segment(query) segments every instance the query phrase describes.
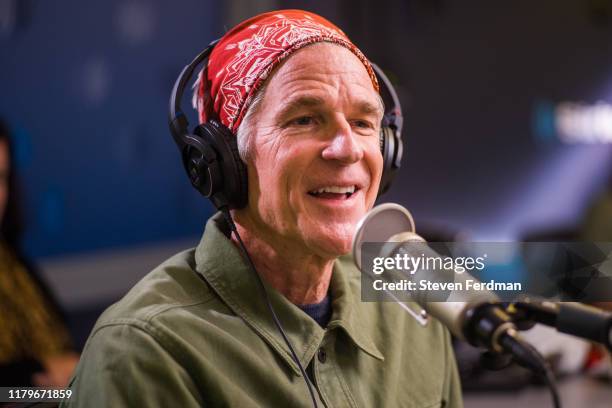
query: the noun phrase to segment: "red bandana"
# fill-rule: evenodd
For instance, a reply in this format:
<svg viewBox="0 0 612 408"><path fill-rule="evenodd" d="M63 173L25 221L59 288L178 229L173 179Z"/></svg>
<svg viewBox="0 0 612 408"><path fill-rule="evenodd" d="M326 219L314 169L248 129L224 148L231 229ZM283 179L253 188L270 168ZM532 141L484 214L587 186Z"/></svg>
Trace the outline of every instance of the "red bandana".
<svg viewBox="0 0 612 408"><path fill-rule="evenodd" d="M205 123L209 117L216 118L235 133L239 126L256 92L273 70L286 58L294 52L307 45L318 42L331 42L344 46L354 53L366 67L375 89L379 89L376 77L368 60L340 29L327 20L315 14L300 10L282 10L258 15L243 22L225 34L215 47L209 58L207 67L200 75L197 98L197 106L200 122Z"/></svg>

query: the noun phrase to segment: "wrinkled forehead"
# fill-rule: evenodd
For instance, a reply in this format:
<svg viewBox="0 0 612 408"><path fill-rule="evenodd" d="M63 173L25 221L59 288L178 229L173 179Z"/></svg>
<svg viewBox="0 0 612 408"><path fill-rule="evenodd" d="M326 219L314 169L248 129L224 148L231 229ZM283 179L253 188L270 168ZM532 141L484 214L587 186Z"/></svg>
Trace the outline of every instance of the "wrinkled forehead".
<svg viewBox="0 0 612 408"><path fill-rule="evenodd" d="M289 75L295 78L304 79L312 78L317 75L322 75L327 77L330 82L341 79L355 82L358 81L360 85L377 92L378 90L378 84L373 83L366 66L362 62L356 55L346 48L338 44L331 42L316 42L308 45L294 52L274 68L274 69L268 76L266 82L271 82L280 77L282 78Z"/></svg>
<svg viewBox="0 0 612 408"><path fill-rule="evenodd" d="M271 93L275 96L266 99L267 105L272 104L280 106L290 105L294 107L314 107L338 103L342 104L351 103L359 109L368 113L377 113L382 117L384 109L380 95L372 82L367 70L358 57L344 47L333 43L320 42L305 47L290 56L278 66L263 85L262 90L265 95Z"/></svg>

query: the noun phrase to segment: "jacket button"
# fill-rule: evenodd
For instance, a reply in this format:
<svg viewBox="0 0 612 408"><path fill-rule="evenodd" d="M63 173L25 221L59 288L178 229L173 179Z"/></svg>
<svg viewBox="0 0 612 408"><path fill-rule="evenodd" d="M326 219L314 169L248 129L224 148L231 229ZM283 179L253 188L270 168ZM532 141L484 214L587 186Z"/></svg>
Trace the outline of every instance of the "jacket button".
<svg viewBox="0 0 612 408"><path fill-rule="evenodd" d="M325 363L327 358L326 352L324 348L322 346L318 351L318 359L321 363Z"/></svg>

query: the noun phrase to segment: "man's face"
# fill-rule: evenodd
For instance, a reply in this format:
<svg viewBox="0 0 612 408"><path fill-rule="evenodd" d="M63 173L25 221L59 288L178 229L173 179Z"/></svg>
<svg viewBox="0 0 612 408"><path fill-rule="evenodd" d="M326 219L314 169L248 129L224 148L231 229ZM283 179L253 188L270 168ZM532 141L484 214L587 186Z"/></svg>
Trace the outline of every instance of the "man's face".
<svg viewBox="0 0 612 408"><path fill-rule="evenodd" d="M248 168L249 176L249 205L238 213L239 217L248 216L259 235L281 248L303 247L313 254L325 257L335 257L349 252L353 233L357 222L372 206L376 198L382 171L382 157L379 146L380 122L383 114L380 99L365 68L358 58L346 48L328 43L320 43L303 48L287 59L270 78L259 110L253 118Z"/></svg>

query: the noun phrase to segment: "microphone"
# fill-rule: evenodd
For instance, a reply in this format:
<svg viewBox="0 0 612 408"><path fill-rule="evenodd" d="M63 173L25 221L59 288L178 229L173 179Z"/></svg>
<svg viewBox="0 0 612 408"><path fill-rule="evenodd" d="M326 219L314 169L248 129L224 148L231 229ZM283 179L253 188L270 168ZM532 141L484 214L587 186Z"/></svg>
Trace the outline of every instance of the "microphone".
<svg viewBox="0 0 612 408"><path fill-rule="evenodd" d="M488 290L472 291L451 291L445 302L440 302L439 294L433 294L428 290L420 290L416 285L416 290L412 291L414 301L423 308L422 314L416 315L387 290L400 306L412 314L421 324L428 313L435 317L456 336L478 347L484 347L493 352L483 361L492 360L488 365L492 368L497 356L511 356L516 362L541 376L549 386L555 408L561 408L560 398L552 371L538 351L521 337L511 317L500 303L498 296ZM358 224L353 240L353 260L364 275L376 279L374 271L362 266L362 258L377 256L388 259L403 255L424 259L426 254L431 259L442 258L429 247L424 239L416 234L413 220L408 210L398 204L386 203L373 208ZM448 284L478 281L466 272L458 274L443 267L425 270L417 268L413 263L414 268L410 273L411 279L416 280L421 276L427 276L428 280L437 283L442 287L453 288ZM389 268L385 265L385 272L390 273L396 278L406 277L406 272L393 267ZM366 245L366 243L382 243L382 246Z"/></svg>
<svg viewBox="0 0 612 408"><path fill-rule="evenodd" d="M521 338L511 316L506 312L497 295L487 290L473 290L451 291L445 301L440 301L440 291L420 290L418 286L411 292L413 300L429 314L436 318L457 337L477 347L483 347L498 353L510 353L518 363L542 373L542 359L535 349ZM353 257L358 268L365 274L376 279L381 279L362 265L362 257L378 257L391 258L409 256L416 258L441 258L438 254L428 246L424 239L414 232L414 223L408 210L398 204L386 203L373 208L358 224L353 241ZM478 280L466 272L458 274L452 270L441 268L412 270L408 277L406 271L386 267L385 273L397 282L407 278L418 282L420 277L445 284ZM378 246L362 245L369 242L377 242L383 244ZM368 253L368 251L378 251L378 253Z"/></svg>

